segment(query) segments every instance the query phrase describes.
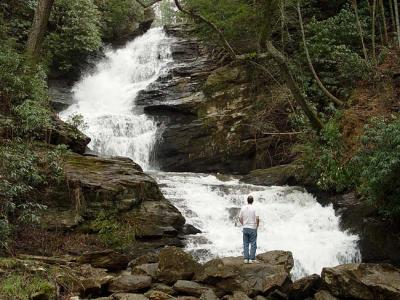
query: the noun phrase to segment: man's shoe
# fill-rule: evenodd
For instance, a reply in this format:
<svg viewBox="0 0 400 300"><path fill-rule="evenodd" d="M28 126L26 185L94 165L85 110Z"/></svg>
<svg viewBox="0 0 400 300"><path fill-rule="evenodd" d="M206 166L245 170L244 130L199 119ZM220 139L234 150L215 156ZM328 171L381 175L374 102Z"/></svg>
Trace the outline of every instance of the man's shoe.
<svg viewBox="0 0 400 300"><path fill-rule="evenodd" d="M249 263L252 264L256 264L261 263L257 260L250 260Z"/></svg>
<svg viewBox="0 0 400 300"><path fill-rule="evenodd" d="M249 264L251 262L249 260L245 259L244 262L244 264Z"/></svg>

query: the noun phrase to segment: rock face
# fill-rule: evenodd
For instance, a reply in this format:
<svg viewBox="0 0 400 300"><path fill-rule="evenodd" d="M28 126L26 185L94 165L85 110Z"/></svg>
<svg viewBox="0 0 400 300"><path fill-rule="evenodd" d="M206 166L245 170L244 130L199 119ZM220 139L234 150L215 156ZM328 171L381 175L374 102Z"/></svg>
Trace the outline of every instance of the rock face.
<svg viewBox="0 0 400 300"><path fill-rule="evenodd" d="M282 166L277 166L266 169L259 169L251 171L248 175L244 176L240 181L245 183L257 185L270 186L292 185L295 181L296 167L293 165L280 165Z"/></svg>
<svg viewBox="0 0 400 300"><path fill-rule="evenodd" d="M288 253L277 251L273 253L264 255L272 258L268 261L263 261L258 264L243 264L243 257L232 257L213 260L205 264L201 270L196 273L195 280L202 283L213 285L219 290L226 293L234 291L240 291L245 293L250 296L254 296L258 294L267 294L276 289L285 289L290 282L290 271L293 259ZM282 263L281 257L290 257L290 263ZM277 259L272 259L275 255Z"/></svg>
<svg viewBox="0 0 400 300"><path fill-rule="evenodd" d="M129 253L129 257L142 255L153 249L167 245L180 245L181 241L177 237L185 221L179 211L163 197L154 179L143 173L140 167L128 158L104 158L71 154L66 159L64 170L67 182L61 184L56 188L49 191L46 196L48 208L42 217L42 223L50 230L71 230L77 232L83 231L90 234L107 231L116 242L124 243L129 247L129 239L135 246L134 252ZM120 234L124 232L124 237Z"/></svg>
<svg viewBox="0 0 400 300"><path fill-rule="evenodd" d="M217 58L211 57L210 52L192 33L190 27L168 27L167 32L175 38L172 45L172 54L174 61L170 66L169 73L161 77L146 90L139 95L136 101L138 105L142 105L146 113L165 125L160 140L155 150L155 157L162 170L172 171L246 173L251 170L288 162L286 147L292 139L290 136L277 136L262 133L269 130L261 129L259 125L265 123L264 119L274 120L275 129L285 131L288 127L286 122L287 92L276 86L269 86L266 97L264 82L261 94L261 87L254 87L250 72L243 65L227 64L222 65ZM266 105L271 110L262 116L256 116L256 105Z"/></svg>
<svg viewBox="0 0 400 300"><path fill-rule="evenodd" d="M400 269L390 265L380 264L348 264L332 268L324 268L321 275L323 283L334 296L341 298L347 298L369 300L391 300L400 299Z"/></svg>

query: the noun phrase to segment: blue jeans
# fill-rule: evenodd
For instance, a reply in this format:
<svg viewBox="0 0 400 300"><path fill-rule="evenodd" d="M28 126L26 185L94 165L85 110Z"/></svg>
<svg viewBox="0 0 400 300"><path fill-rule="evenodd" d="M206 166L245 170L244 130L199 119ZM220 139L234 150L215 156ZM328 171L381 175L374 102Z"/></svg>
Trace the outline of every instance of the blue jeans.
<svg viewBox="0 0 400 300"><path fill-rule="evenodd" d="M257 247L257 229L243 228L243 243L244 255L244 259L249 260L255 260L256 251ZM250 254L249 251L249 243L251 245Z"/></svg>

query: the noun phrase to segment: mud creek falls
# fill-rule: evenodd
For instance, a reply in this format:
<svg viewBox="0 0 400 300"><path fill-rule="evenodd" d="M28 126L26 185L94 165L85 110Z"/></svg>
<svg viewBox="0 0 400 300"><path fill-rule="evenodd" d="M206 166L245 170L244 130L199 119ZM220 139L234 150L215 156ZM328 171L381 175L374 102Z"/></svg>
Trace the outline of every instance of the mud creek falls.
<svg viewBox="0 0 400 300"><path fill-rule="evenodd" d="M166 198L180 210L188 223L200 229L201 234L187 236L186 249L202 262L218 256L240 256L242 249L241 230L237 223L238 210L250 193L255 197L261 220L258 236L258 252L274 250L287 250L293 253L295 264L292 274L295 279L313 273L320 273L322 268L362 260L357 245L358 237L340 230L339 221L332 206L322 207L313 196L300 188L288 187L264 187L244 184L233 178L221 180L210 174L164 172L158 168L157 163L152 156L154 148L161 142L160 138L164 125L144 113L142 106L136 103L137 95L161 76L167 76L174 61L171 54L171 44L175 38L168 36L162 28L153 28L143 35L128 43L122 49L106 51L104 58L97 63L95 69L81 78L72 89L74 103L59 114L64 121L74 115L82 115L85 123L80 129L93 140L88 146L100 155L125 156L132 159L157 180Z"/></svg>

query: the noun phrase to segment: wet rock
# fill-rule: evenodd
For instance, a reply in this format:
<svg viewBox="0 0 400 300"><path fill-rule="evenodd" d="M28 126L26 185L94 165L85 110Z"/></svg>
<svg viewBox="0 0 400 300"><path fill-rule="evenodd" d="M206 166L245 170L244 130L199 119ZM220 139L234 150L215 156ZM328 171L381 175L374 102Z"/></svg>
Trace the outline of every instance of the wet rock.
<svg viewBox="0 0 400 300"><path fill-rule="evenodd" d="M132 269L132 274L139 275L147 275L153 278L156 278L159 264L157 263L152 263L150 264L145 264L137 266Z"/></svg>
<svg viewBox="0 0 400 300"><path fill-rule="evenodd" d="M307 276L296 281L292 284L289 290L288 295L290 300L300 300L304 299L308 297L311 297L320 289L321 285L321 279L319 275L315 274L309 276Z"/></svg>
<svg viewBox="0 0 400 300"><path fill-rule="evenodd" d="M383 300L400 299L400 269L388 264L350 264L342 265L332 268L324 268L321 276L324 286L335 296L341 298L350 298L368 300Z"/></svg>
<svg viewBox="0 0 400 300"><path fill-rule="evenodd" d="M101 251L96 251L86 252L78 258L78 262L82 264L86 264L87 263L92 265L93 267L102 268L115 271L116 270L120 270L125 269L128 263L129 258L125 255L120 254L112 250L105 250Z"/></svg>
<svg viewBox="0 0 400 300"><path fill-rule="evenodd" d="M215 291L213 291L209 289L210 290L205 291L200 297L199 300L217 300L219 299L214 292Z"/></svg>
<svg viewBox="0 0 400 300"><path fill-rule="evenodd" d="M258 294L266 294L278 288L286 289L290 281L290 274L289 274L291 262L284 263L281 258L282 252L275 252L271 254L260 255L269 258L264 262L257 264L243 264L243 257L231 257L211 260L205 264L201 270L196 273L195 280L202 283L213 285L219 290L228 293L235 290L243 292L250 296L255 296ZM290 260L291 254L286 257Z"/></svg>
<svg viewBox="0 0 400 300"><path fill-rule="evenodd" d="M117 294L113 294L112 296L114 300L148 300L148 298L141 294L123 293L115 293Z"/></svg>
<svg viewBox="0 0 400 300"><path fill-rule="evenodd" d="M313 299L316 300L337 300L339 299L331 295L328 291L322 290L320 291L315 294Z"/></svg>
<svg viewBox="0 0 400 300"><path fill-rule="evenodd" d="M292 165L281 165L265 169L259 169L251 171L249 174L240 179L240 181L245 183L257 185L270 186L292 185L295 182L296 166Z"/></svg>
<svg viewBox="0 0 400 300"><path fill-rule="evenodd" d="M115 293L120 292L126 292L124 293L140 291L150 288L152 283L152 280L150 276L140 275L121 275L111 281L109 285L108 290Z"/></svg>
<svg viewBox="0 0 400 300"><path fill-rule="evenodd" d="M203 232L192 225L188 224L185 224L182 229L182 233L185 235L189 235L202 233Z"/></svg>
<svg viewBox="0 0 400 300"><path fill-rule="evenodd" d="M168 294L161 291L149 290L151 291L145 292L147 293L143 294L151 300L171 300L176 299L176 298Z"/></svg>
<svg viewBox="0 0 400 300"><path fill-rule="evenodd" d="M182 249L174 247L166 247L160 251L159 256L159 260L158 279L163 282L170 284L172 284L181 279L186 280L191 280L196 271L200 268L200 264L195 261L192 256L184 252Z"/></svg>
<svg viewBox="0 0 400 300"><path fill-rule="evenodd" d="M183 280L179 280L174 284L173 288L179 293L195 296L199 296L203 294L206 291L210 289L211 288L192 281Z"/></svg>

